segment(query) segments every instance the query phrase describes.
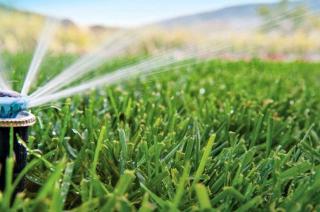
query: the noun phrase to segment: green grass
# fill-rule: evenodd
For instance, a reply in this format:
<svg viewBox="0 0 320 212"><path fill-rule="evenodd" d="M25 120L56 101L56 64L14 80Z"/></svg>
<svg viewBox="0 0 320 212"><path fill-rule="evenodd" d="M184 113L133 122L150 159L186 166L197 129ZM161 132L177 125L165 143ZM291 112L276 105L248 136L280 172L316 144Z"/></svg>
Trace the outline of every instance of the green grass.
<svg viewBox="0 0 320 212"><path fill-rule="evenodd" d="M95 91L83 96L77 96L62 102L32 110L39 120L32 129L29 144L29 164L26 170L28 182L27 191L19 195L11 208L38 211L56 211L67 209L78 211L110 210L121 211L135 210L146 211L158 210L165 211L200 211L213 208L219 211L254 211L258 210L267 211L283 210L292 211L313 211L320 210L320 68L320 64L312 64L299 62L285 63L263 62L255 60L249 62L233 62L215 61L193 66L174 72L168 72L141 79L134 79L123 84ZM51 57L42 68L50 73L54 73L69 63L72 57ZM23 76L18 70L25 70L28 65L29 55L10 56L12 70L16 70L16 79ZM106 65L103 70L121 65L125 60ZM1 199L2 211L9 203L2 194ZM42 82L49 75L41 75ZM21 80L15 82L17 86L21 84Z"/></svg>

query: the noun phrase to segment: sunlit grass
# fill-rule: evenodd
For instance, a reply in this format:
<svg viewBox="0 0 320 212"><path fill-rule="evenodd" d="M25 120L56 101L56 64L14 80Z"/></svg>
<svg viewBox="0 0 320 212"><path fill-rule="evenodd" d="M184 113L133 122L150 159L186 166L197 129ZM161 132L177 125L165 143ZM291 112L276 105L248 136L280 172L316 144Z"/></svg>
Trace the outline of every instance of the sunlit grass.
<svg viewBox="0 0 320 212"><path fill-rule="evenodd" d="M253 60L249 62L234 62L214 61L192 66L173 72L167 72L146 78L132 80L124 84L96 91L92 91L82 96L77 96L62 102L39 108L32 112L38 117L38 123L33 127L28 145L29 150L28 183L27 190L17 197L12 207L16 209L58 211L64 209L91 211L96 210L107 211L111 209L125 211L141 208L141 211L160 210L204 210L211 207L223 211L269 210L282 208L289 211L300 210L315 211L320 209L320 141L319 137L320 83L320 65L300 62L284 63ZM73 57L57 57L48 59L42 68L44 73L53 73L61 69L71 61ZM21 55L10 56L16 79L21 77L21 70L27 70L29 56ZM121 65L120 61L106 65L103 69L109 69ZM40 79L45 80L47 76L43 74ZM2 202L2 210L7 205Z"/></svg>

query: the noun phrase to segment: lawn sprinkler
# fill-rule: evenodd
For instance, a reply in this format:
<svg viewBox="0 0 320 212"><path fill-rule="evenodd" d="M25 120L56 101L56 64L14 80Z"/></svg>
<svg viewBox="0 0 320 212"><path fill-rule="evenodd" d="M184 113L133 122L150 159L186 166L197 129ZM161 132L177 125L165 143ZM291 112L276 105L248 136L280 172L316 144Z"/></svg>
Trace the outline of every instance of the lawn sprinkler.
<svg viewBox="0 0 320 212"><path fill-rule="evenodd" d="M6 161L10 154L10 142L12 138L13 144L14 170L13 171L13 180L16 178L26 165L27 161L27 150L25 146L19 141L28 142L28 128L34 124L36 120L34 115L33 115L27 111L27 100L18 93L11 91L0 91L0 155L0 189L2 192L5 188L6 180ZM24 180L21 180L14 193L20 192L24 190ZM10 133L12 128L13 135Z"/></svg>

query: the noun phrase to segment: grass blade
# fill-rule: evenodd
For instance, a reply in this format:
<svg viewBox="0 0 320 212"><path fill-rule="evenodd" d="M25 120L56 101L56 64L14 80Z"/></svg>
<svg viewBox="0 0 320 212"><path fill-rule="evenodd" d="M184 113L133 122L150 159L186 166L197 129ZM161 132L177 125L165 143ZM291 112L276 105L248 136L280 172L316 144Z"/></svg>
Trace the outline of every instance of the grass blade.
<svg viewBox="0 0 320 212"><path fill-rule="evenodd" d="M185 186L186 182L187 182L191 167L189 161L184 167L183 173L179 181L179 183L177 187L177 189L173 202L173 206L174 208L178 208L180 202L185 191Z"/></svg>
<svg viewBox="0 0 320 212"><path fill-rule="evenodd" d="M211 135L205 148L204 147L204 152L202 157L198 168L195 174L194 179L192 186L192 187L199 182L201 176L205 168L206 164L207 161L211 152L216 136L215 134L213 135Z"/></svg>
<svg viewBox="0 0 320 212"><path fill-rule="evenodd" d="M196 184L195 187L196 194L200 205L200 209L203 210L201 211L212 208L210 201L210 200L207 190L205 186L201 184Z"/></svg>

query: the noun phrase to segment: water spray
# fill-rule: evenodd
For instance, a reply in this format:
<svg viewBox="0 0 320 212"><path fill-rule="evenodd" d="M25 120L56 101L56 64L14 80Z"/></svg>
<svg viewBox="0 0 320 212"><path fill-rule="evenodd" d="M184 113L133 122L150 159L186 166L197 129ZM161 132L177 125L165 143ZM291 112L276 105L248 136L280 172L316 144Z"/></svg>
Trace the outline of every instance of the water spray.
<svg viewBox="0 0 320 212"><path fill-rule="evenodd" d="M11 89L11 86L8 80L7 79L4 62L2 60L0 56L0 89L9 90ZM1 48L0 50L0 55L1 53Z"/></svg>
<svg viewBox="0 0 320 212"><path fill-rule="evenodd" d="M18 93L11 91L0 91L0 139L1 143L0 148L0 189L2 192L5 188L6 182L7 168L7 160L10 156L12 151L14 160L13 177L14 181L22 170L23 170L27 163L27 150L23 143L24 142L25 144L28 140L28 128L34 124L36 120L34 115L33 115L27 111L27 100L22 96ZM24 190L24 179L22 179L16 188L15 193L20 192Z"/></svg>
<svg viewBox="0 0 320 212"><path fill-rule="evenodd" d="M22 95L27 95L31 86L33 82L36 78L38 72L42 61L43 60L48 48L50 43L53 38L54 33L58 26L58 22L56 20L52 19L48 19L46 22L45 26L39 38L37 46L31 63L25 79L24 82L21 92Z"/></svg>

